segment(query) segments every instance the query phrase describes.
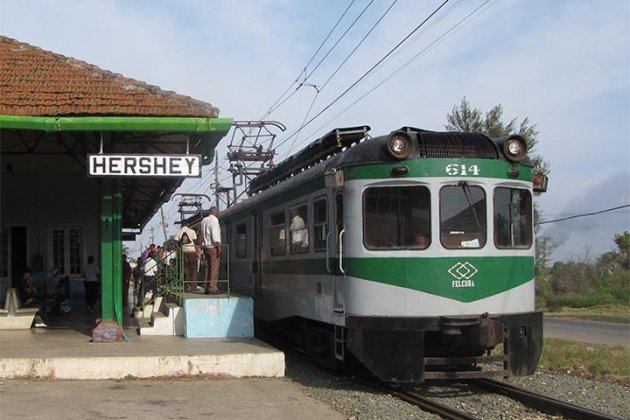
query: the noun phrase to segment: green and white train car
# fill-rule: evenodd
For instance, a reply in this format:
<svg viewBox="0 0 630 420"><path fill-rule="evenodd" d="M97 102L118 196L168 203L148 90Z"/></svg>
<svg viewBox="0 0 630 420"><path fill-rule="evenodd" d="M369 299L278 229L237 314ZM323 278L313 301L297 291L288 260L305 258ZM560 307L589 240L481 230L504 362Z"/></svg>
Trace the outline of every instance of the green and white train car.
<svg viewBox="0 0 630 420"><path fill-rule="evenodd" d="M254 297L255 318L281 327L301 341L312 355L359 362L379 378L391 382L413 383L432 378L460 378L533 374L542 350L542 314L535 309L533 214L532 191L546 189L546 177L533 175L523 139L516 135L496 141L480 134L425 131L407 126L381 137L368 138L369 126L334 130L251 182L248 199L224 211L220 216L225 243L229 243L231 290ZM499 344L503 344L502 354L490 353Z"/></svg>

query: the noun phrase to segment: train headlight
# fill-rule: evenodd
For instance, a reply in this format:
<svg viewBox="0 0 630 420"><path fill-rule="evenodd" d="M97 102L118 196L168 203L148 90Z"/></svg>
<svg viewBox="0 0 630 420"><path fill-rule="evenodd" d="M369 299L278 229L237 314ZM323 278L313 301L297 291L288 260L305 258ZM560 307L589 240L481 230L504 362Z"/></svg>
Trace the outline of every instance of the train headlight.
<svg viewBox="0 0 630 420"><path fill-rule="evenodd" d="M393 133L389 138L387 144L389 153L395 158L400 160L405 159L411 154L413 148L412 143L410 138L404 134L400 133Z"/></svg>
<svg viewBox="0 0 630 420"><path fill-rule="evenodd" d="M503 144L503 152L507 159L513 162L519 162L524 159L527 153L527 146L525 140L521 136L515 135L511 135Z"/></svg>

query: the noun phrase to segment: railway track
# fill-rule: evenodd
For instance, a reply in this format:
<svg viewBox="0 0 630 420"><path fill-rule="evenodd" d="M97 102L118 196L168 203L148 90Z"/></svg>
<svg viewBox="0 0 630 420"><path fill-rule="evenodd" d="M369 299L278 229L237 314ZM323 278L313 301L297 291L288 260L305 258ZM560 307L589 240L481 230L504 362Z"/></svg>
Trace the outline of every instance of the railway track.
<svg viewBox="0 0 630 420"><path fill-rule="evenodd" d="M516 400L527 406L548 414L557 415L561 415L565 418L579 420L620 420L620 418L563 401L549 397L520 388L498 381L487 379L469 380L469 383L475 386L491 392L507 396L508 398Z"/></svg>
<svg viewBox="0 0 630 420"><path fill-rule="evenodd" d="M582 420L621 420L621 418L543 395L502 382L490 379L467 379L464 383L492 393L503 395L513 400L518 401L527 407L551 415L559 415L567 419ZM479 420L479 418L473 415L439 402L431 397L427 397L416 392L384 383L365 372L367 376L357 378L360 383L396 397L418 407L424 411L434 414L446 419L461 420ZM293 345L287 345L285 350L290 349L304 356L306 352L302 349ZM425 384L430 386L430 382Z"/></svg>
<svg viewBox="0 0 630 420"><path fill-rule="evenodd" d="M426 397L411 391L399 391L393 390L389 387L385 387L386 391L387 392L409 403L417 406L425 411L438 415L443 418L455 420L479 420L478 418L467 413L437 402L431 398Z"/></svg>
<svg viewBox="0 0 630 420"><path fill-rule="evenodd" d="M539 394L498 381L487 379L467 380L467 383L490 392L500 394L517 401L530 408L552 415L560 415L567 419L582 420L621 420L620 418ZM418 407L425 411L438 415L442 418L456 420L478 420L478 417L438 402L433 399L408 390L400 390L373 380L364 380L363 383L371 387L379 389Z"/></svg>

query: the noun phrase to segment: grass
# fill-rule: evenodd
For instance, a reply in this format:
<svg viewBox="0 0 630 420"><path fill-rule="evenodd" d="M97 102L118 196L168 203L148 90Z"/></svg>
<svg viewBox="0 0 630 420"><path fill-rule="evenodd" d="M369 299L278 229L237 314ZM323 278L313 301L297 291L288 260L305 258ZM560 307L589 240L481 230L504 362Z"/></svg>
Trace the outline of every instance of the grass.
<svg viewBox="0 0 630 420"><path fill-rule="evenodd" d="M553 338L545 338L543 352L539 364L539 369L565 373L570 375L611 382L620 383L626 386L630 386L630 349L621 345L609 345L585 343Z"/></svg>
<svg viewBox="0 0 630 420"><path fill-rule="evenodd" d="M597 321L621 323L630 323L630 305L610 304L605 305L599 305L590 307L580 308L567 307L565 306L552 310L546 310L544 311L546 315L557 316L574 319L584 319Z"/></svg>

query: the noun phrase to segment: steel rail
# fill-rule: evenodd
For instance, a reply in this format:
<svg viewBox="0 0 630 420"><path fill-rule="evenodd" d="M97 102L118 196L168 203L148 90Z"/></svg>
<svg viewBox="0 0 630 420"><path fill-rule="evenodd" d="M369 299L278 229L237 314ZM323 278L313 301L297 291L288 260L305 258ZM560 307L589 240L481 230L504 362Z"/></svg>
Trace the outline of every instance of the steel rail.
<svg viewBox="0 0 630 420"><path fill-rule="evenodd" d="M423 410L440 416L442 418L454 420L478 420L479 418L443 404L437 402L429 398L413 392L407 391L403 392L390 389L386 389L389 393L405 401L417 406Z"/></svg>
<svg viewBox="0 0 630 420"><path fill-rule="evenodd" d="M394 387L373 378L359 378L360 383L375 389L394 396L413 405L414 405L427 412L438 415L443 418L453 420L479 420L479 418L443 404L439 403L432 399L411 391L399 390Z"/></svg>
<svg viewBox="0 0 630 420"><path fill-rule="evenodd" d="M469 383L485 390L504 395L510 398L518 401L530 407L549 414L556 415L561 415L567 418L578 420L620 420L620 418L608 414L593 410L539 394L498 381L487 379L476 379L468 381Z"/></svg>

